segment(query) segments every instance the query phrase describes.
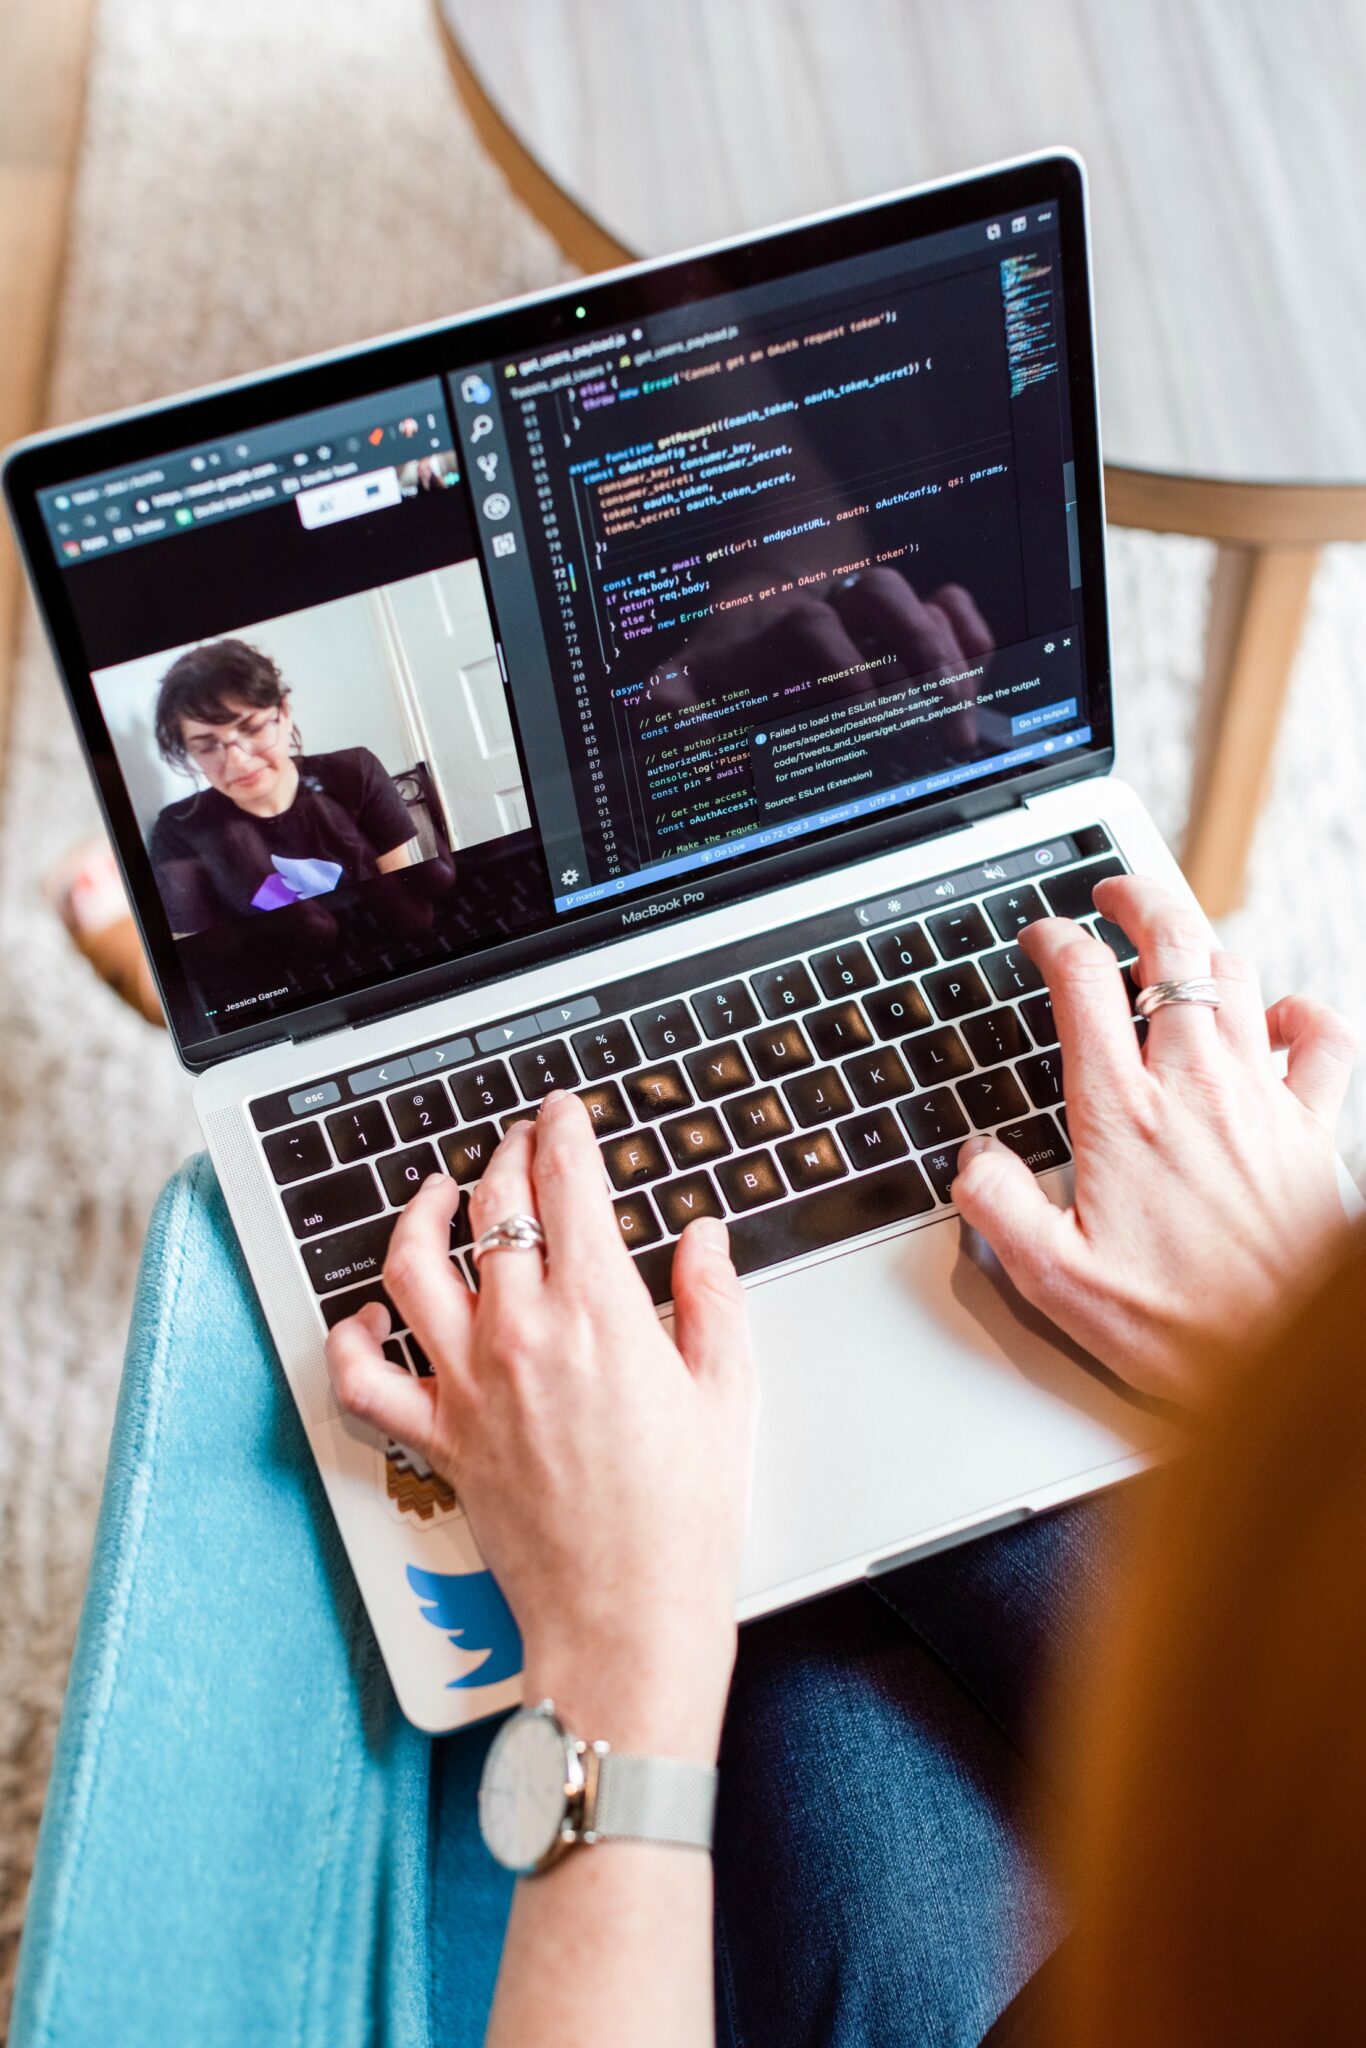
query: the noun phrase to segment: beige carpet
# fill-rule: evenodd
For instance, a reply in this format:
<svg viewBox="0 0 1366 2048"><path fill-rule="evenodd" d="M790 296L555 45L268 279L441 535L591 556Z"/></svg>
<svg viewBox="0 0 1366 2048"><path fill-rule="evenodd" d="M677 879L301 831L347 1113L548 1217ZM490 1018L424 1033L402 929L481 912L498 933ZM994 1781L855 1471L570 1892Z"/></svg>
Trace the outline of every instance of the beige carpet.
<svg viewBox="0 0 1366 2048"><path fill-rule="evenodd" d="M562 258L501 185L455 103L422 0L104 0L96 41L56 375L55 418L103 410L535 286L563 273ZM185 1081L165 1041L121 1008L74 955L36 898L39 875L96 816L47 654L31 631L21 660L9 779L0 822L0 1579L0 1924L7 1988L93 1525L138 1247L158 1186L196 1140ZM1320 579L1273 803L1258 841L1250 903L1228 935L1262 962L1270 993L1304 985L1366 1014L1366 554L1342 548L1329 556ZM1208 554L1200 544L1120 534L1114 549L1116 637L1128 771L1171 831L1182 824ZM1366 1102L1357 1094L1347 1139L1354 1166L1366 1166Z"/></svg>

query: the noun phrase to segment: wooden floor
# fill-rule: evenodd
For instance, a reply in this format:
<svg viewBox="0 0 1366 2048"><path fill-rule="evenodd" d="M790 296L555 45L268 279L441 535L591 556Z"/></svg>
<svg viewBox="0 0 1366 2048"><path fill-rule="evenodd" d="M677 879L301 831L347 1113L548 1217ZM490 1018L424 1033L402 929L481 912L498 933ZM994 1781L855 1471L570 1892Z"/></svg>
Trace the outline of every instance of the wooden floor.
<svg viewBox="0 0 1366 2048"><path fill-rule="evenodd" d="M79 138L85 67L95 0L4 0L0 7L0 447L44 424L56 308L61 282L70 189ZM22 574L6 524L0 520L0 768L3 764L9 718L10 682L22 603Z"/></svg>

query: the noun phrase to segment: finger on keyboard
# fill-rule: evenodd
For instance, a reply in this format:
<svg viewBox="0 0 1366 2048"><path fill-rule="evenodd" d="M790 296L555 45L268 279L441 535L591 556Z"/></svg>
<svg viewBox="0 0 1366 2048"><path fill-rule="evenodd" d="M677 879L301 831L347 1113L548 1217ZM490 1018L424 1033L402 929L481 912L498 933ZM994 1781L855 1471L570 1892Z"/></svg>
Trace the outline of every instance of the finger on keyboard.
<svg viewBox="0 0 1366 2048"><path fill-rule="evenodd" d="M451 1178L434 1174L422 1186L398 1216L384 1264L383 1280L405 1323L427 1352L459 1366L467 1355L473 1301L450 1260L452 1221L463 1208L463 1198Z"/></svg>
<svg viewBox="0 0 1366 2048"><path fill-rule="evenodd" d="M547 1275L552 1288L564 1278L576 1279L591 1287L604 1259L619 1260L624 1254L620 1225L614 1213L588 1111L578 1097L558 1093L543 1104L537 1122L532 1174L537 1207L547 1238Z"/></svg>
<svg viewBox="0 0 1366 2048"><path fill-rule="evenodd" d="M1142 1057L1130 1019L1130 1008L1118 965L1110 949L1064 919L1047 919L1028 927L1020 942L1045 977L1051 999L1053 1023L1071 1079L1072 1108L1084 1124L1091 1108L1112 1108L1116 1093L1125 1096L1140 1083ZM1028 1019L1034 1029L1036 996L1025 1006Z"/></svg>

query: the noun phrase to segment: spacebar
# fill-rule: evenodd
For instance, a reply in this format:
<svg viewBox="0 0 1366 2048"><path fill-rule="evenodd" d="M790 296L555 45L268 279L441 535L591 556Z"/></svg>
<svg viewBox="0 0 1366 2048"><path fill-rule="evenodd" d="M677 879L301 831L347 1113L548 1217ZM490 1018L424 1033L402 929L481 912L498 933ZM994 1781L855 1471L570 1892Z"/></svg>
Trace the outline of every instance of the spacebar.
<svg viewBox="0 0 1366 2048"><path fill-rule="evenodd" d="M854 1176L798 1199L751 1215L728 1217L731 1256L741 1276L822 1249L934 1208L936 1200L917 1164L907 1161L872 1173ZM670 1274L673 1246L665 1244L636 1255L636 1261L657 1305L671 1299Z"/></svg>

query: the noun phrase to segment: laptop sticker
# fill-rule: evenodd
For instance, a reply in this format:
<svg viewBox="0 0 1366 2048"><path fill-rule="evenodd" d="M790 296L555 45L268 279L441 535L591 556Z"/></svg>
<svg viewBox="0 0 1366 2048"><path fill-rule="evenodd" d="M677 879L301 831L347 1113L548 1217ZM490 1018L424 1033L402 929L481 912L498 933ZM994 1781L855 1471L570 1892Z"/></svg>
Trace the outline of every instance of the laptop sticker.
<svg viewBox="0 0 1366 2048"><path fill-rule="evenodd" d="M384 1472L386 1497L391 1510L400 1520L416 1518L427 1527L464 1513L451 1485L414 1452L391 1439L385 1443Z"/></svg>
<svg viewBox="0 0 1366 2048"><path fill-rule="evenodd" d="M451 1643L465 1653L486 1652L483 1663L448 1682L448 1689L492 1685L517 1676L522 1667L522 1642L512 1614L491 1573L484 1571L452 1575L427 1572L409 1564L406 1576L422 1604L423 1615L432 1625L446 1633Z"/></svg>

